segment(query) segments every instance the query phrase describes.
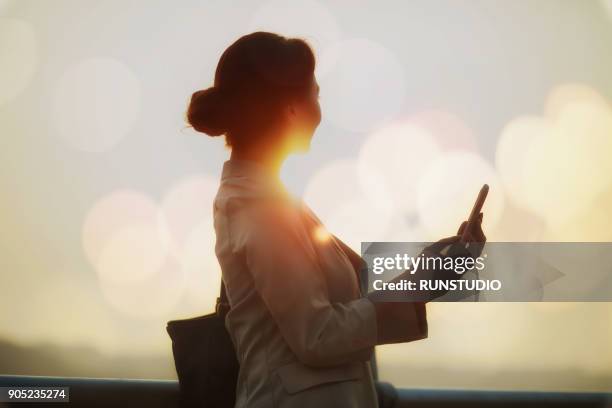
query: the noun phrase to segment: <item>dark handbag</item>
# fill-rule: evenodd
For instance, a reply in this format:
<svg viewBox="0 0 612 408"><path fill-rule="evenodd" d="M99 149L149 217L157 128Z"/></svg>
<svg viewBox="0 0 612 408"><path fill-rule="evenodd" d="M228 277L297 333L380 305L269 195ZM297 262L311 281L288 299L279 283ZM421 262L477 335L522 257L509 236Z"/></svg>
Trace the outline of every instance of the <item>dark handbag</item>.
<svg viewBox="0 0 612 408"><path fill-rule="evenodd" d="M224 324L225 316L229 308L225 287L222 280L220 294L217 299L215 312L194 318L168 321L166 329L172 340L172 349L180 390L180 407L209 407L230 408L234 407L236 394L236 386L239 368L234 346Z"/></svg>

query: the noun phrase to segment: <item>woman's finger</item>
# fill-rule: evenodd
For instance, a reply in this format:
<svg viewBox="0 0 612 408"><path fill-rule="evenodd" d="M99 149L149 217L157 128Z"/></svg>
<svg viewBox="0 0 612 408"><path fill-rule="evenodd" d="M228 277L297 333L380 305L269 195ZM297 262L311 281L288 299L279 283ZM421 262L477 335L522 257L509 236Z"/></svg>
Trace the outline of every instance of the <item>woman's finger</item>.
<svg viewBox="0 0 612 408"><path fill-rule="evenodd" d="M486 237L483 232L482 227L483 213L481 212L478 217L475 224L472 227L468 233L467 242L486 242Z"/></svg>
<svg viewBox="0 0 612 408"><path fill-rule="evenodd" d="M459 236L461 235L455 235L457 236L453 236L441 239L438 241L428 246L426 249L431 250L435 252L439 252L449 245L459 241L461 237Z"/></svg>
<svg viewBox="0 0 612 408"><path fill-rule="evenodd" d="M471 231L475 242L484 242L486 241L486 237L482 229L482 226L480 222Z"/></svg>

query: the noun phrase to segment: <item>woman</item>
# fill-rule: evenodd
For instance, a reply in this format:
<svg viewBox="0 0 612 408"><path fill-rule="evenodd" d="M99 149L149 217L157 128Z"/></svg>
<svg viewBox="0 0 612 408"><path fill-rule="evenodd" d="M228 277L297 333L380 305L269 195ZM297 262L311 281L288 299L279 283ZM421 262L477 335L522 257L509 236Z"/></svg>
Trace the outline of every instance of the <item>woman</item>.
<svg viewBox="0 0 612 408"><path fill-rule="evenodd" d="M377 407L377 400L369 361L375 345L410 341L427 338L427 323L424 303L380 303L361 296L354 263L359 257L333 235L327 234L316 215L301 201L291 196L280 181L279 170L289 153L308 150L311 138L321 119L318 97L319 87L314 75L315 59L312 50L301 39L288 39L272 33L257 32L240 38L223 53L216 69L214 86L194 93L186 116L195 130L214 136L225 135L226 143L231 149L230 159L224 163L220 187L214 202L216 249L231 308L226 317L226 325L236 349L240 370L236 391L236 407Z"/></svg>

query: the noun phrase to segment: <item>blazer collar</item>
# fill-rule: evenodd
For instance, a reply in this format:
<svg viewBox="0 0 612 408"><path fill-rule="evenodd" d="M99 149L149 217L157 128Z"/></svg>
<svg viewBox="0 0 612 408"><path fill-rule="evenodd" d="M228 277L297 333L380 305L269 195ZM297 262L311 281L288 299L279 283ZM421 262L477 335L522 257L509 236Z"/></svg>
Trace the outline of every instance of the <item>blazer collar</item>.
<svg viewBox="0 0 612 408"><path fill-rule="evenodd" d="M274 180L262 165L254 161L247 160L229 159L224 162L222 172L222 179L232 177L247 177L253 180L264 181L264 182Z"/></svg>
<svg viewBox="0 0 612 408"><path fill-rule="evenodd" d="M284 186L281 181L272 175L260 164L254 161L233 159L230 159L224 162L221 175L221 182L227 185L231 185L239 188L250 196L255 195L276 195L293 200L295 200Z"/></svg>

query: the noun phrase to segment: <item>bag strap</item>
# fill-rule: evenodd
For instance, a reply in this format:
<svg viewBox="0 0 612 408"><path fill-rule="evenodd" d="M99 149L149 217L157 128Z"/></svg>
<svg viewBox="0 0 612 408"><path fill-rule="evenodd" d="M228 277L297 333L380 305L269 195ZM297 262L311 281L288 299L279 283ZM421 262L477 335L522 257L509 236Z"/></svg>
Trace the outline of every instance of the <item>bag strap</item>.
<svg viewBox="0 0 612 408"><path fill-rule="evenodd" d="M220 302L229 304L227 297L226 289L224 283L223 279L221 279L220 292Z"/></svg>
<svg viewBox="0 0 612 408"><path fill-rule="evenodd" d="M222 277L221 279L220 292L219 298L218 296L216 303L215 312L220 316L224 317L230 309L230 305L228 300L225 285Z"/></svg>

